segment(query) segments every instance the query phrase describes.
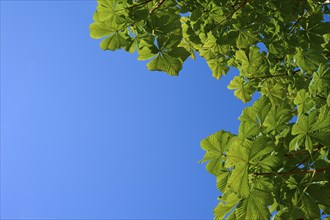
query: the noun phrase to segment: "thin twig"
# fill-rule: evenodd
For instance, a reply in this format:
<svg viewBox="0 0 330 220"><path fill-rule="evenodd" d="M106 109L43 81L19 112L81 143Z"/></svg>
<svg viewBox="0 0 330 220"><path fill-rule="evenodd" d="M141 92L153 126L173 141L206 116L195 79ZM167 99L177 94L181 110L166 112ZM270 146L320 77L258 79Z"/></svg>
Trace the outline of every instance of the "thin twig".
<svg viewBox="0 0 330 220"><path fill-rule="evenodd" d="M143 6L148 3L154 1L152 0L145 0L147 1L139 2L137 4L126 7L121 9L115 10L115 12L121 11L124 10L131 9L137 7Z"/></svg>
<svg viewBox="0 0 330 220"><path fill-rule="evenodd" d="M289 36L291 33L295 28L299 22L305 15L306 13L307 15L307 9L305 12L305 6L307 1L305 0L304 3L302 13L301 11L300 15L293 25L291 27L288 33Z"/></svg>
<svg viewBox="0 0 330 220"><path fill-rule="evenodd" d="M164 0L160 0L160 2L159 2L150 10L149 14L155 13L153 12L162 6L161 5L166 1Z"/></svg>
<svg viewBox="0 0 330 220"><path fill-rule="evenodd" d="M247 4L249 0L245 0L241 2L238 7L229 14L222 20L218 23L211 29L210 30L210 31L216 28L217 27L229 18L231 18L236 12L242 8ZM235 7L237 4L234 5L234 6Z"/></svg>
<svg viewBox="0 0 330 220"><path fill-rule="evenodd" d="M289 158L291 158L295 156L295 155L299 155L309 153L309 151L307 150L297 150L299 151L294 151L290 153L286 153L285 156ZM324 147L323 145L319 144L311 150L316 151L318 151Z"/></svg>

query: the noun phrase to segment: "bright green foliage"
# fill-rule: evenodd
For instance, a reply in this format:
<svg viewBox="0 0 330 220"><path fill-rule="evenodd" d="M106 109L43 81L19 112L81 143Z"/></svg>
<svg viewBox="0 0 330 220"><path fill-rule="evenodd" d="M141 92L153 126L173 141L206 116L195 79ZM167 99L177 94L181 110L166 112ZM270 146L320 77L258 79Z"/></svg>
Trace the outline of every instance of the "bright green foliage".
<svg viewBox="0 0 330 220"><path fill-rule="evenodd" d="M214 210L215 219L268 219L275 212L273 219L321 219L320 213L330 214L330 67L330 29L329 16L329 4L323 0L271 0L267 1L255 0L175 0L98 0L97 10L90 28L91 37L98 39L102 37L101 48L105 50L123 49L131 53L137 52L139 60L149 60L148 69L154 71L163 71L171 75L177 75L182 68L183 63L189 56L194 59L196 52L205 59L216 79L227 73L230 67L238 68L240 75L234 76L227 89L234 90L234 95L245 103L251 101L253 93L258 92L261 97L250 106L244 109L239 119L241 123L238 134L220 131L202 140L201 145L206 152L202 162L207 162L206 169L216 177L216 186L221 192L220 202Z"/></svg>

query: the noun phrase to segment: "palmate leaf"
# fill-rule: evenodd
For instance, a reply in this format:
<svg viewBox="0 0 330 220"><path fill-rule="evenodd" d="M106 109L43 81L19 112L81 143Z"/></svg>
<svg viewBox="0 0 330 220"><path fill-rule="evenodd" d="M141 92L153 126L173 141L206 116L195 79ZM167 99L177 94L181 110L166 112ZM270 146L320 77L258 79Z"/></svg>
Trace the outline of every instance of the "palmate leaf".
<svg viewBox="0 0 330 220"><path fill-rule="evenodd" d="M222 197L222 201L219 202L219 203L214 210L214 216L215 220L222 220L233 210L240 200L236 195L232 194L226 194Z"/></svg>
<svg viewBox="0 0 330 220"><path fill-rule="evenodd" d="M229 69L226 59L223 57L218 57L220 58L211 59L207 61L208 66L209 66L212 71L212 76L216 78L216 79L220 79L221 76L227 73Z"/></svg>
<svg viewBox="0 0 330 220"><path fill-rule="evenodd" d="M307 72L311 71L315 71L319 66L320 63L324 63L327 61L326 60L320 52L320 50L316 49L305 50L298 48L293 58L294 58L294 62L303 70Z"/></svg>
<svg viewBox="0 0 330 220"><path fill-rule="evenodd" d="M107 38L101 41L100 46L103 50L111 50L113 51L124 47L128 45L128 36L121 32L116 32L112 34Z"/></svg>
<svg viewBox="0 0 330 220"><path fill-rule="evenodd" d="M241 123L239 129L239 135L242 139L249 138L253 136L257 136L262 130L265 119L269 112L271 107L268 97L263 96L255 102L251 107L246 107L243 111L240 117Z"/></svg>
<svg viewBox="0 0 330 220"><path fill-rule="evenodd" d="M330 108L329 108L325 105L319 109L319 114L317 120L313 125L311 129L312 131L316 131L318 130L326 132L330 132Z"/></svg>
<svg viewBox="0 0 330 220"><path fill-rule="evenodd" d="M238 32L240 33L239 34L236 43L237 47L241 49L246 48L248 48L251 44L255 43L258 39L256 34L251 32L250 30L242 30Z"/></svg>
<svg viewBox="0 0 330 220"><path fill-rule="evenodd" d="M223 154L228 148L230 144L232 139L234 136L230 133L222 130L213 134L206 138L201 141L201 145L202 149L206 151L204 158L199 162L209 162L206 167L207 170L212 174L217 176L217 180L221 182L223 177L224 178L228 178L225 176L228 174L222 175L221 174L228 171L224 168L223 163L224 163Z"/></svg>
<svg viewBox="0 0 330 220"><path fill-rule="evenodd" d="M301 199L301 203L300 207L302 211L303 212L306 219L319 219L320 217L320 211L318 206L315 201L316 200L312 198L311 195L304 193Z"/></svg>
<svg viewBox="0 0 330 220"><path fill-rule="evenodd" d="M148 60L156 56L156 55L159 51L159 50L155 45L154 43L155 39L153 36L147 36L149 37L145 37L138 42L138 60Z"/></svg>
<svg viewBox="0 0 330 220"><path fill-rule="evenodd" d="M251 84L245 81L245 80L238 76L235 76L234 78L227 87L227 88L231 90L235 90L234 94L237 98L241 100L245 103L251 100L252 96L253 92L254 94L255 89Z"/></svg>
<svg viewBox="0 0 330 220"><path fill-rule="evenodd" d="M90 25L90 36L95 39L98 39L114 33L116 30L114 28L106 26L104 23L94 23Z"/></svg>
<svg viewBox="0 0 330 220"><path fill-rule="evenodd" d="M329 145L330 141L330 108L327 107L327 105L325 105L320 108L319 113L317 120L313 125L311 129L314 132L310 134L315 140L316 141L324 145Z"/></svg>
<svg viewBox="0 0 330 220"><path fill-rule="evenodd" d="M303 114L305 113L313 107L313 104L308 91L307 93L305 89L301 89L297 94L297 95L294 100L294 104L298 105L298 107L297 109L299 114Z"/></svg>
<svg viewBox="0 0 330 220"><path fill-rule="evenodd" d="M266 83L265 82L261 88L262 95L263 94L269 98L272 104L279 104L283 102L283 99L287 97L287 90L281 82L271 82L269 79Z"/></svg>
<svg viewBox="0 0 330 220"><path fill-rule="evenodd" d="M226 163L226 167L229 168L233 166L239 165L241 164L246 165L248 164L250 159L251 145L251 141L247 140L244 141L246 142L242 142L246 145L241 145L242 143L238 140L234 140L232 144L227 153L227 158L228 156Z"/></svg>
<svg viewBox="0 0 330 220"><path fill-rule="evenodd" d="M270 213L267 207L269 205L273 202L272 201L270 193L261 190L255 189L253 190L252 190L248 198L241 200L237 207L236 212L236 219L239 220L255 219L256 220L268 220L270 216Z"/></svg>
<svg viewBox="0 0 330 220"><path fill-rule="evenodd" d="M157 37L157 46L156 50L158 51L156 57L147 64L147 68L152 71L163 71L172 76L177 76L179 72L182 68L182 64L189 54L183 47L178 47L179 42L178 37L174 35L173 37ZM144 59L149 57L152 53L152 51L155 46L154 44L150 42L151 46L149 45L143 47L140 51L142 54L138 59Z"/></svg>
<svg viewBox="0 0 330 220"><path fill-rule="evenodd" d="M214 159L208 162L206 166L206 170L210 173L220 178L217 180L221 181L223 180L219 179L226 176L221 174L228 173L228 170L224 168L224 162L222 158L220 157L215 159Z"/></svg>
<svg viewBox="0 0 330 220"><path fill-rule="evenodd" d="M228 182L228 177L229 179L230 174L228 170L225 171L227 172L218 172L218 175L216 177L216 185L219 191L224 192L226 191L226 187Z"/></svg>
<svg viewBox="0 0 330 220"><path fill-rule="evenodd" d="M156 58L151 61L147 64L147 68L152 71L163 71L167 73L172 76L177 76L179 72L182 68L182 63L178 58L174 57L171 56L165 53L161 53L157 54Z"/></svg>
<svg viewBox="0 0 330 220"><path fill-rule="evenodd" d="M283 102L279 105L273 105L269 113L265 119L264 124L265 127L267 132L271 132L274 131L276 135L277 134L278 134L288 127L288 123L289 121L292 117L291 111L292 111L290 106L285 102Z"/></svg>
<svg viewBox="0 0 330 220"><path fill-rule="evenodd" d="M227 160L225 164L225 168L232 168L232 173L228 180L228 187L238 194L239 197L243 198L247 198L250 192L249 175L249 168L254 167L265 170L270 170L274 167L278 165L279 161L275 155L270 155L270 153L274 151L274 147L268 143L267 139L263 137L260 137L252 141L245 139L242 146L242 142L237 139L233 142L229 149L227 153ZM265 161L263 164L263 159Z"/></svg>
<svg viewBox="0 0 330 220"><path fill-rule="evenodd" d="M265 120L265 119L269 112L271 108L271 105L269 99L265 96L261 96L261 98L260 98L252 105L252 109L255 113L257 117L259 124L262 126Z"/></svg>
<svg viewBox="0 0 330 220"><path fill-rule="evenodd" d="M217 39L212 32L209 32L207 35L205 42L202 47L200 55L206 59L207 61L218 58L217 56L225 53L229 51L228 46L222 43L220 45Z"/></svg>
<svg viewBox="0 0 330 220"><path fill-rule="evenodd" d="M105 17L102 21L102 13L99 12L94 14L94 20L95 22L91 24L89 28L90 30L90 36L95 39L99 39L105 37L107 37L101 41L100 46L103 50L116 50L124 47L128 45L130 40L130 39L129 35L124 31L126 30L119 30L121 26L116 23L112 24L111 21L105 19ZM105 2L109 2L107 1L100 1L104 3ZM104 7L103 5L99 5L100 7Z"/></svg>
<svg viewBox="0 0 330 220"><path fill-rule="evenodd" d="M260 133L260 128L259 124L254 123L252 124L251 122L247 121L243 121L240 123L239 130L239 138L244 140L245 139L250 138L256 136Z"/></svg>
<svg viewBox="0 0 330 220"><path fill-rule="evenodd" d="M314 125L317 119L317 117L318 111L312 111L308 116L304 115L300 115L296 124L293 125L292 132L293 135L297 135L290 143L290 150L295 150L297 149L304 143L305 148L311 152L313 147L312 132L316 130L316 128L313 129L313 125Z"/></svg>
<svg viewBox="0 0 330 220"><path fill-rule="evenodd" d="M329 183L325 184L313 184L308 187L307 192L308 194L313 196L313 197L316 201L317 204L320 204L328 208L326 209L330 210L330 190ZM329 212L328 214L330 214Z"/></svg>
<svg viewBox="0 0 330 220"><path fill-rule="evenodd" d="M318 69L317 72L314 72L312 81L311 82L309 86L309 90L314 93L323 97L326 97L328 93L330 90L330 69L329 64L321 64Z"/></svg>
<svg viewBox="0 0 330 220"><path fill-rule="evenodd" d="M316 46L322 44L324 41L322 35L327 33L330 28L330 23L328 22L322 22L323 18L323 16L319 13L307 17L309 18L305 19L302 19L302 26L304 30L304 32L303 30L304 36L302 36L306 38L309 40L310 44L314 44Z"/></svg>
<svg viewBox="0 0 330 220"><path fill-rule="evenodd" d="M125 22L125 15L120 13L123 12L124 6L123 1L111 0L98 0L97 11L100 21L107 21L111 26L115 26L124 22Z"/></svg>
<svg viewBox="0 0 330 220"><path fill-rule="evenodd" d="M261 132L261 128L255 112L253 111L252 107L248 107L244 109L240 117L239 118L241 122L239 128L239 136L242 140L256 136Z"/></svg>
<svg viewBox="0 0 330 220"><path fill-rule="evenodd" d="M206 152L202 161L200 162L205 162L211 160L216 159L222 156L224 152L228 149L230 143L234 136L229 132L227 132L223 130L220 131L215 133L209 136L201 141L201 148L206 151Z"/></svg>
<svg viewBox="0 0 330 220"><path fill-rule="evenodd" d="M240 71L241 71L241 75L248 76L252 75L250 74L255 74L259 72L263 72L265 71L267 67L263 62L264 57L264 53L259 53L259 48L255 46L251 46L249 49L249 53L247 55L244 50L240 50L236 51L236 60L240 62L241 63L241 67L239 67Z"/></svg>
<svg viewBox="0 0 330 220"><path fill-rule="evenodd" d="M239 197L244 198L248 197L250 192L250 190L248 178L248 173L249 165L248 167L249 159L249 149L243 147L236 142L235 144L231 145L231 146L227 154L228 158L226 162L225 167L229 168L233 166L234 166L232 173L229 178L228 181L228 185L230 189L237 193Z"/></svg>

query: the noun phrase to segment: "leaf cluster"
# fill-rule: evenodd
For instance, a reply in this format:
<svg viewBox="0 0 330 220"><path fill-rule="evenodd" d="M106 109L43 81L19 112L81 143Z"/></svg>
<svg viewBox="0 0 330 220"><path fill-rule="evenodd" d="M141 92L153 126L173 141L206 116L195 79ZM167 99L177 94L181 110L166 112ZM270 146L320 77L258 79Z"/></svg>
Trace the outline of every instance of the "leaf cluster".
<svg viewBox="0 0 330 220"><path fill-rule="evenodd" d="M202 162L207 162L206 169L216 177L216 185L221 193L219 204L214 210L215 219L269 219L271 215L275 219L320 219L323 214L330 214L330 90L330 39L329 4L321 0L294 0L290 1L276 0L263 1L259 0L174 0L99 0L93 22L90 26L91 37L98 39L102 38L100 45L103 50L114 50L123 49L131 53L137 52L139 60L148 60L147 68L152 71L162 71L173 76L178 75L185 60L189 57L194 58L198 54L205 59L215 78L219 79L231 68L237 68L239 72L228 85L228 89L234 90L234 95L245 103L249 102L256 91L261 97L249 107L245 108L239 118L240 122L238 135L221 130L202 140L201 145L206 152Z"/></svg>

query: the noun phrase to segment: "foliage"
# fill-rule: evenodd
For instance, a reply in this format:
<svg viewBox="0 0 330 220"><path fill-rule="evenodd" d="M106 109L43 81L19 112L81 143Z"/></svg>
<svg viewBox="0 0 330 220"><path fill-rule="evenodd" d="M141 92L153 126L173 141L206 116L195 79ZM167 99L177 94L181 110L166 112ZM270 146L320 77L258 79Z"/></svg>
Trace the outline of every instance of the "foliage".
<svg viewBox="0 0 330 220"><path fill-rule="evenodd" d="M194 59L196 52L205 59L215 78L219 79L223 75L227 73L230 67L239 69L239 76L235 76L227 88L235 91L234 95L245 103L250 101L256 91L262 96L249 107L245 108L239 118L241 122L238 134L220 131L204 139L200 144L206 152L203 162L208 162L206 167L209 172L216 176L217 187L221 192L220 202L214 210L215 219L269 219L272 214L274 219L319 219L321 214L330 214L330 112L330 68L329 64L330 52L330 25L325 18L329 16L329 4L320 0L294 0L290 1L276 0L263 1L259 0L176 0L139 0L98 0L97 10L90 28L91 37L103 39L100 45L103 50L124 49L131 53L138 52L138 60L150 60L146 67L152 71L163 71L171 75L178 75L183 63L189 56Z"/></svg>

